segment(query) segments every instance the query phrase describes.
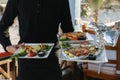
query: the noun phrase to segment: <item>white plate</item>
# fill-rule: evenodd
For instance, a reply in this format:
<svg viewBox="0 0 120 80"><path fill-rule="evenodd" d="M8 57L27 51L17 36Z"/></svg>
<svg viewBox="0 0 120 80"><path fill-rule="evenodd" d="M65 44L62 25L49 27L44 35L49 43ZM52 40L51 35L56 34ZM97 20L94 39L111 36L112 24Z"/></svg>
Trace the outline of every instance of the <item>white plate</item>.
<svg viewBox="0 0 120 80"><path fill-rule="evenodd" d="M36 45L45 44L51 46L50 50L48 51L47 52L43 57L40 57L37 55L33 57L29 57L26 55L27 56L22 56L18 58L24 58L33 59L34 57L34 59L47 58L49 55L54 46L54 43L26 43L25 45L27 46L31 46ZM17 55L19 51L23 49L21 47L19 48L18 49L14 54L15 55L16 53Z"/></svg>

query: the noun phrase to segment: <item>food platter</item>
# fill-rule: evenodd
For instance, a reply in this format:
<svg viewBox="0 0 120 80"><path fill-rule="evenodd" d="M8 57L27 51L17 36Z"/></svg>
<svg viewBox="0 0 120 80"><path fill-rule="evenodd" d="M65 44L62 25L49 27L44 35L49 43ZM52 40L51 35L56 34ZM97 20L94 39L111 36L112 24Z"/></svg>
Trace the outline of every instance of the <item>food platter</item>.
<svg viewBox="0 0 120 80"><path fill-rule="evenodd" d="M66 42L63 43L64 45L65 46L66 43L68 47L63 47L61 47L61 52L59 56L60 59L71 61L77 61L88 62L92 62L90 61L94 62L98 61L96 62L107 62L107 58L105 53L102 53L106 51L103 51L104 49L100 47L95 43L93 42L95 41L91 41L87 40L89 41L81 41L75 42L77 41L73 42L75 41L71 42L64 43ZM100 56L103 56L104 55L103 59L100 58Z"/></svg>
<svg viewBox="0 0 120 80"><path fill-rule="evenodd" d="M26 43L25 46L19 47L18 50L14 53L15 54L10 57L13 58L17 57L18 59L18 57L21 58L27 58L31 59L35 58L33 59L47 58L49 55L51 51L54 46L54 43Z"/></svg>
<svg viewBox="0 0 120 80"><path fill-rule="evenodd" d="M70 31L70 34L75 34L73 33L77 34L76 33L80 35L80 34L84 35L83 39L78 39L78 37L75 41L75 39L66 39L68 38L64 37L64 34L67 35L66 34L68 33L64 33L63 34L59 35L58 34L58 39L60 47L61 47L61 46L64 42L68 42L73 43L73 42L77 44L78 43L82 41L94 40L91 35L87 32L86 33L82 32L75 32L71 33ZM71 36L70 35L70 37L71 37ZM61 39L61 37L62 37L62 38Z"/></svg>
<svg viewBox="0 0 120 80"><path fill-rule="evenodd" d="M68 61L81 62L85 62L98 63L104 63L108 62L108 57L107 59L106 51L104 49L99 56L97 56L95 60L83 59L71 59L66 57L62 54L63 53L59 54L59 59Z"/></svg>
<svg viewBox="0 0 120 80"><path fill-rule="evenodd" d="M84 44L80 43L82 44L70 44L70 47L67 48L62 50L64 54L65 55L71 59L74 58L79 59L83 59L89 56L90 55L97 56L101 51L100 47L97 46L92 44Z"/></svg>
<svg viewBox="0 0 120 80"><path fill-rule="evenodd" d="M89 33L81 32L67 32L69 33L65 33L58 35L58 40L61 41L74 41L87 40L93 40L90 35Z"/></svg>
<svg viewBox="0 0 120 80"><path fill-rule="evenodd" d="M90 56L96 56L100 54L102 49L101 50L101 46L100 48L96 43L95 45L94 41L87 40L89 41L83 41L73 42L75 41L71 42L63 42L61 47L63 55L64 55L69 58L72 59L84 59Z"/></svg>

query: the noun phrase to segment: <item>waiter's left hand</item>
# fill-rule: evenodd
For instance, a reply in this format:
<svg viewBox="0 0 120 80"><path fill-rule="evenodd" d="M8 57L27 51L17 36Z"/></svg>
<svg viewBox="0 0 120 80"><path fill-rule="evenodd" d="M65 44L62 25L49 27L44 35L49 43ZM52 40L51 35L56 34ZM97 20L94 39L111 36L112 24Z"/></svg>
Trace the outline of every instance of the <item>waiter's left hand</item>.
<svg viewBox="0 0 120 80"><path fill-rule="evenodd" d="M15 53L15 52L20 46L24 46L24 43L20 43L22 44L11 45L6 47L6 50L10 53Z"/></svg>

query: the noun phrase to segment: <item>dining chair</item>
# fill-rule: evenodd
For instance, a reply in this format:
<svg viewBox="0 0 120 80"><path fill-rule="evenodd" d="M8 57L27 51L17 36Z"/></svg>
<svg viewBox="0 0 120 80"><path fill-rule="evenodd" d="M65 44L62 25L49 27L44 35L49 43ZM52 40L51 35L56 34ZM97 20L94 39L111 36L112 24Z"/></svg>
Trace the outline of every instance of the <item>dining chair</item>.
<svg viewBox="0 0 120 80"><path fill-rule="evenodd" d="M98 71L93 71L95 70L88 69L88 65L86 68L83 68L84 80L88 80L87 76L88 77L97 78L103 80L120 80L120 36L119 34L118 40L115 47L107 46L108 45L105 46L106 54L109 54L107 55L112 54L112 57L116 57L116 59L112 60L114 59L109 59L108 57L108 62L104 64L115 64L116 65L115 68L115 73L113 74L106 73L102 72L98 73ZM92 35L96 34L95 33L95 31L87 29L84 28L84 32L87 32L91 34ZM106 52L110 50L113 51L117 52L115 54L111 53L108 53Z"/></svg>
<svg viewBox="0 0 120 80"><path fill-rule="evenodd" d="M72 71L69 65L67 65L67 61L61 60L60 67L61 67L62 75L62 80L72 80Z"/></svg>
<svg viewBox="0 0 120 80"><path fill-rule="evenodd" d="M59 59L59 63L62 73L62 80L72 80L72 70L70 66L66 60ZM59 49L60 45L59 47L59 44L57 44L56 48L59 48L56 50L56 56L59 57L61 53L61 49Z"/></svg>
<svg viewBox="0 0 120 80"><path fill-rule="evenodd" d="M60 65L62 72L62 80L83 80L83 73L79 67L77 66L77 62L71 61L62 60L60 64Z"/></svg>
<svg viewBox="0 0 120 80"><path fill-rule="evenodd" d="M84 79L79 79L83 77L82 72L78 67L77 64L77 62L64 60L60 58L59 61L60 66L62 73L62 80L82 80ZM60 49L56 51L56 56L58 56L59 57L61 53L61 50Z"/></svg>

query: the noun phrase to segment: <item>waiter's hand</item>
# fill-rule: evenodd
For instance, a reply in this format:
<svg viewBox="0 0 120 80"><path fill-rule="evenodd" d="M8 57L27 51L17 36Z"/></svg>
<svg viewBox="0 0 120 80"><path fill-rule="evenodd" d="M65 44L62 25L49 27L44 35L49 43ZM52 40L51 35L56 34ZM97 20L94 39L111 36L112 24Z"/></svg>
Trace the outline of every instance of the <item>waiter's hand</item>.
<svg viewBox="0 0 120 80"><path fill-rule="evenodd" d="M24 46L24 43L20 43L22 44L12 45L8 46L7 45L6 50L11 53L15 53L15 52L20 46Z"/></svg>

